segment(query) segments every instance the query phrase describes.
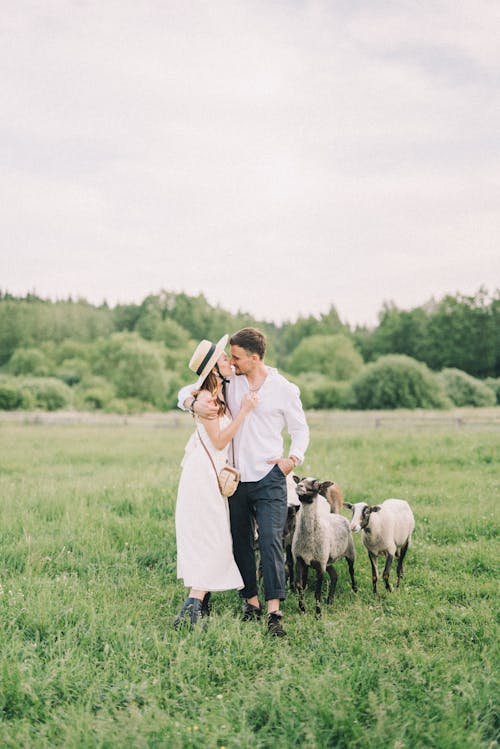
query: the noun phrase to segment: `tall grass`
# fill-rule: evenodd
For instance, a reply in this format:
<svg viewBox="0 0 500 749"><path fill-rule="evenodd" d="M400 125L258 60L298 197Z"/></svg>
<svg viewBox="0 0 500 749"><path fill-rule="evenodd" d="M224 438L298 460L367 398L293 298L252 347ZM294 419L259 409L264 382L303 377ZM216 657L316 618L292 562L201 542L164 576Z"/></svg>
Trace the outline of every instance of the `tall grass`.
<svg viewBox="0 0 500 749"><path fill-rule="evenodd" d="M175 429L151 425L95 426L0 425L0 746L5 747L172 747L282 748L301 747L478 749L497 746L498 650L495 611L498 600L498 433L485 431L338 428L317 415L312 420L312 441L302 474L337 480L349 500L377 502L392 496L408 499L415 512L416 530L400 591L372 596L368 557L356 536L358 593L351 592L345 563L338 563L339 581L334 607L323 606L323 618L315 620L312 590L306 593L307 614L300 614L293 593L284 604L287 639L270 640L263 624L241 622L236 592L214 595L214 612L205 630L174 632L171 622L186 593L175 577L174 505L180 460L191 426L187 416Z"/></svg>

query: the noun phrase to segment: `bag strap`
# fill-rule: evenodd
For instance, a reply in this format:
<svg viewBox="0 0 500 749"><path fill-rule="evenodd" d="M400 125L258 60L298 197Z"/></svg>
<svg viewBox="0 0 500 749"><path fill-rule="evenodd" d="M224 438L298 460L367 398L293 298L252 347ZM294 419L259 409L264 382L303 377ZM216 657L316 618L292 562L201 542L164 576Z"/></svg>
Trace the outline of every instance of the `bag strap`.
<svg viewBox="0 0 500 749"><path fill-rule="evenodd" d="M232 437L230 445L231 443L232 462L231 464L234 469L235 467L234 446L234 441ZM228 413L232 421L232 415L231 411L227 402L225 400L225 412Z"/></svg>
<svg viewBox="0 0 500 749"><path fill-rule="evenodd" d="M198 429L198 427L196 430L200 441L203 447L209 458L215 472L217 480L218 486L219 484L219 477L216 466L210 453L204 443L201 437L201 435Z"/></svg>

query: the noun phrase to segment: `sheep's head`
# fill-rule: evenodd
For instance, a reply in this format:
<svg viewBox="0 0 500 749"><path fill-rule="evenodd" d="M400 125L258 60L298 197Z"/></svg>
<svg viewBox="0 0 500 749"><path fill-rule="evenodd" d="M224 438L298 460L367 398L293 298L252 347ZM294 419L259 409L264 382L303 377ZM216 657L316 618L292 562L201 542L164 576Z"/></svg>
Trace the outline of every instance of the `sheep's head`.
<svg viewBox="0 0 500 749"><path fill-rule="evenodd" d="M300 504L296 505L288 505L287 510L287 517L283 531L283 540L288 536L292 536L295 528L297 511L300 509Z"/></svg>
<svg viewBox="0 0 500 749"><path fill-rule="evenodd" d="M309 477L301 478L294 476L294 480L296 484L296 492L301 503L311 504L313 501L315 496L322 493L332 482L321 482L315 478Z"/></svg>
<svg viewBox="0 0 500 749"><path fill-rule="evenodd" d="M352 517L350 527L352 532L359 532L362 527L361 523L363 510L369 506L365 502L361 502L355 503L344 502L344 507L352 511Z"/></svg>

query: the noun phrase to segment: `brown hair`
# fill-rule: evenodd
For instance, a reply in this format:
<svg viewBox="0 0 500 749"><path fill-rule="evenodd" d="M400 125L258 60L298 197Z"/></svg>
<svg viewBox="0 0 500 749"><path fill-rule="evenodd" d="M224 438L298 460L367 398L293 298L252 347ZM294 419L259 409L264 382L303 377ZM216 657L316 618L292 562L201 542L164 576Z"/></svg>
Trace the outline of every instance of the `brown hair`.
<svg viewBox="0 0 500 749"><path fill-rule="evenodd" d="M230 345L238 346L244 349L251 354L256 353L260 359L263 359L266 351L266 336L260 331L252 327L248 327L240 330L231 336L230 341Z"/></svg>
<svg viewBox="0 0 500 749"><path fill-rule="evenodd" d="M203 390L209 391L214 398L218 406L218 413L220 417L226 412L225 393L225 383L223 383L223 388L224 400L219 399L217 394L218 388L218 379L214 372L210 371L198 390L194 391L192 395L196 396Z"/></svg>

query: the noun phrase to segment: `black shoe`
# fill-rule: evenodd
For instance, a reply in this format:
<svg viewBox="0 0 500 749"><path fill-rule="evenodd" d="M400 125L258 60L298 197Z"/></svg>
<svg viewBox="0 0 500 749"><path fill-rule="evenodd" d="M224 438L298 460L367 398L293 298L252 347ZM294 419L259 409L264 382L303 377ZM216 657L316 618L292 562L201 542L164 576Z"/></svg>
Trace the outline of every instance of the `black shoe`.
<svg viewBox="0 0 500 749"><path fill-rule="evenodd" d="M243 606L243 621L251 621L260 620L262 615L262 607L259 603L259 607L254 606L246 601L244 601Z"/></svg>
<svg viewBox="0 0 500 749"><path fill-rule="evenodd" d="M207 592L204 597L202 601L202 603L201 614L203 618L208 618L210 615L211 611L210 602L209 604L211 593Z"/></svg>
<svg viewBox="0 0 500 749"><path fill-rule="evenodd" d="M188 623L191 625L195 625L203 616L202 608L203 604L202 600L192 597L188 597L185 601L173 624L174 628L177 629L183 623Z"/></svg>
<svg viewBox="0 0 500 749"><path fill-rule="evenodd" d="M281 620L282 620L283 615L281 611L271 612L268 616L267 625L269 634L278 637L282 637L286 636L286 631L283 629Z"/></svg>

